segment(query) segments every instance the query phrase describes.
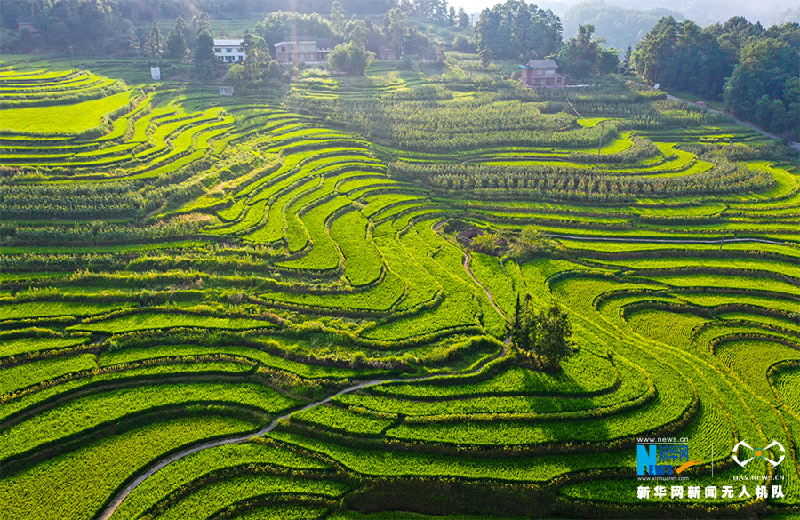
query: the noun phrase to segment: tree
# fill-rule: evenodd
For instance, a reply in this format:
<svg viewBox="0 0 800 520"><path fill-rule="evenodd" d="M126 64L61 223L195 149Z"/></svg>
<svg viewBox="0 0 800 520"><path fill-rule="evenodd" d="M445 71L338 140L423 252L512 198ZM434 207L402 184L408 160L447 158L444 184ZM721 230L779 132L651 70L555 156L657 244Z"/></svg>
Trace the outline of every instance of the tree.
<svg viewBox="0 0 800 520"><path fill-rule="evenodd" d="M329 55L329 64L331 68L352 75L356 75L363 76L366 67L374 57L374 53L366 51L363 45L360 45L355 42L348 42L350 43L337 45Z"/></svg>
<svg viewBox="0 0 800 520"><path fill-rule="evenodd" d="M133 56L138 57L141 52L141 45L140 40L134 31L131 31L128 41L128 47L129 53Z"/></svg>
<svg viewBox="0 0 800 520"><path fill-rule="evenodd" d="M254 27L254 32L262 37L270 46L270 52L274 52L274 43L282 41L295 35L312 35L319 39L324 38L341 38L341 35L335 35L330 22L317 13L305 14L294 12L271 12L260 22Z"/></svg>
<svg viewBox="0 0 800 520"><path fill-rule="evenodd" d="M608 49L598 49L597 59L595 67L595 71L599 74L607 74L618 73L620 66L619 51L613 48Z"/></svg>
<svg viewBox="0 0 800 520"><path fill-rule="evenodd" d="M724 30L717 26L702 29L691 21L677 22L671 17L665 17L637 44L631 58L632 69L643 76L650 83L659 83L665 87L688 91L711 99L720 99L726 78L732 70L734 57L737 51L732 50L726 51L720 44L721 39L713 33Z"/></svg>
<svg viewBox="0 0 800 520"><path fill-rule="evenodd" d="M452 43L453 50L459 52L469 52L469 41L465 36L461 35L457 35L454 39Z"/></svg>
<svg viewBox="0 0 800 520"><path fill-rule="evenodd" d="M385 24L385 31L389 39L389 46L394 49L397 53L402 54L404 51L404 44L408 31L408 23L407 18L404 12L398 8L390 10L387 14Z"/></svg>
<svg viewBox="0 0 800 520"><path fill-rule="evenodd" d="M345 19L344 11L342 5L338 0L334 0L332 4L330 15L330 20L333 30L336 34L340 36L343 34L344 26L344 17Z"/></svg>
<svg viewBox="0 0 800 520"><path fill-rule="evenodd" d="M559 53L557 59L561 69L565 73L578 78L584 78L596 71L600 49L600 40L592 38L595 29L593 25L589 24L579 26L578 34L566 41L562 49Z"/></svg>
<svg viewBox="0 0 800 520"><path fill-rule="evenodd" d="M205 30L212 34L213 33L210 22L211 18L208 12L202 12L198 24L198 36L200 31Z"/></svg>
<svg viewBox="0 0 800 520"><path fill-rule="evenodd" d="M156 60L160 60L163 55L164 49L164 40L157 22L153 22L150 35L148 39L150 50L150 57Z"/></svg>
<svg viewBox="0 0 800 520"><path fill-rule="evenodd" d="M468 28L470 24L469 16L466 12L462 6L458 12L458 27L463 28Z"/></svg>
<svg viewBox="0 0 800 520"><path fill-rule="evenodd" d="M245 55L244 63L241 66L241 70L229 66L228 75L232 80L237 89L245 89L256 88L262 83L271 57L268 51L266 43L260 36L247 32L244 37L241 47Z"/></svg>
<svg viewBox="0 0 800 520"><path fill-rule="evenodd" d="M201 28L197 37L197 47L195 53L195 65L200 76L207 80L213 76L213 69L218 60L214 53L214 45L213 36L211 32L205 28Z"/></svg>
<svg viewBox="0 0 800 520"><path fill-rule="evenodd" d="M346 40L360 46L366 47L368 30L364 21L362 20L350 20L345 28Z"/></svg>
<svg viewBox="0 0 800 520"><path fill-rule="evenodd" d="M188 50L188 45L185 37L184 30L185 23L182 17L179 16L176 21L166 40L166 57L173 59L182 59Z"/></svg>
<svg viewBox="0 0 800 520"><path fill-rule="evenodd" d="M494 57L493 51L489 48L484 48L480 50L479 55L482 65L484 69L488 69Z"/></svg>
<svg viewBox="0 0 800 520"><path fill-rule="evenodd" d="M282 75L283 72L281 68L280 63L276 60L271 60L268 65L267 76L272 79L279 79Z"/></svg>
<svg viewBox="0 0 800 520"><path fill-rule="evenodd" d="M18 35L16 44L16 48L20 51L26 53L31 52L34 48L36 44L36 40L32 33L26 28L19 28L18 31Z"/></svg>
<svg viewBox="0 0 800 520"><path fill-rule="evenodd" d="M516 259L520 264L533 259L550 254L559 249L559 243L549 236L533 227L525 227L516 239L510 249L509 254L510 257Z"/></svg>
<svg viewBox="0 0 800 520"><path fill-rule="evenodd" d="M796 110L790 118L787 104L791 106L798 102L788 94L795 91L793 86L800 72L798 52L789 42L776 38L765 37L760 39L754 39L742 48L738 64L727 81L724 93L725 107L736 115L750 120L769 131L780 133L787 131L797 133L798 117Z"/></svg>
<svg viewBox="0 0 800 520"><path fill-rule="evenodd" d="M489 254L493 254L496 253L500 246L500 236L492 233L486 233L486 234L475 236L472 240L472 245L477 251Z"/></svg>
<svg viewBox="0 0 800 520"><path fill-rule="evenodd" d="M620 72L625 73L629 71L631 66L632 47L629 45L626 50L623 61L620 66Z"/></svg>
<svg viewBox="0 0 800 520"><path fill-rule="evenodd" d="M572 353L572 344L571 340L572 332L571 325L568 315L553 301L547 309L542 309L537 312L533 304L529 293L522 303L518 294L516 301L514 317L507 327L507 333L510 337L518 356L534 367L541 368L551 372L557 372L561 370L561 360Z"/></svg>
<svg viewBox="0 0 800 520"><path fill-rule="evenodd" d="M253 87L253 86L250 80L246 75L244 66L239 63L233 63L228 66L227 73L227 80L235 87L236 91L247 90Z"/></svg>

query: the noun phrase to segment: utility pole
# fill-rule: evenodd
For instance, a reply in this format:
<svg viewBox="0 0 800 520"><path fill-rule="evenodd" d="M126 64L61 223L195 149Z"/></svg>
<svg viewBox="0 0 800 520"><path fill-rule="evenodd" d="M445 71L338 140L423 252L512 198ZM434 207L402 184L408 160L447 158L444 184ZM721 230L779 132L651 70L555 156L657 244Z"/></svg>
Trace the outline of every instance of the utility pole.
<svg viewBox="0 0 800 520"><path fill-rule="evenodd" d="M599 123L601 126L601 135L599 141L597 157L597 163L601 162L600 161L600 155L603 141L604 133L604 126L605 120L604 120Z"/></svg>
<svg viewBox="0 0 800 520"><path fill-rule="evenodd" d="M73 50L73 45L69 45L70 55L70 60L72 72L75 72L77 68Z"/></svg>

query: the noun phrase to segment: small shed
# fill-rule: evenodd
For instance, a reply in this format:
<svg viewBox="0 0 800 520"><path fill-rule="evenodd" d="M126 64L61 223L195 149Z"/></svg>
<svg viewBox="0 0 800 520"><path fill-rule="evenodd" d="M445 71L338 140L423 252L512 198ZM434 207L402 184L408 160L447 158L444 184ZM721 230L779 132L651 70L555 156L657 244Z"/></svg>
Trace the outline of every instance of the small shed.
<svg viewBox="0 0 800 520"><path fill-rule="evenodd" d="M234 93L234 87L232 86L221 86L220 85L219 90L220 95L227 96L232 96Z"/></svg>
<svg viewBox="0 0 800 520"><path fill-rule="evenodd" d="M151 74L151 78L154 80L161 80L161 74L160 67L151 67L150 70Z"/></svg>

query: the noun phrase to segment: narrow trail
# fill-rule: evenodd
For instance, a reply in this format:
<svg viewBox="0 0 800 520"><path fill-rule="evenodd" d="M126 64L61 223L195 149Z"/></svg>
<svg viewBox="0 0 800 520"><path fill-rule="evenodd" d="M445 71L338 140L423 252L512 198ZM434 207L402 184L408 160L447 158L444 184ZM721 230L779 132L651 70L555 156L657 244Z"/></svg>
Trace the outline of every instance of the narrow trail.
<svg viewBox="0 0 800 520"><path fill-rule="evenodd" d="M375 380L363 381L342 390L319 401L311 403L299 409L284 414L276 418L266 426L254 433L223 438L196 445L173 454L168 457L157 462L149 467L126 486L116 495L98 518L105 520L110 519L121 503L142 483L161 469L176 461L184 458L190 455L207 449L229 444L242 443L253 437L262 436L271 431L277 426L279 421L289 418L292 414L310 409L328 403L334 398L357 390L387 382L398 381L403 379L388 379L386 380ZM421 379L429 379L436 376L429 376ZM406 381L413 381L416 379L407 379Z"/></svg>
<svg viewBox="0 0 800 520"><path fill-rule="evenodd" d="M223 445L247 442L250 438L263 436L275 429L280 421L288 418L293 414L323 405L332 401L335 397L350 393L368 387L391 382L417 382L429 380L439 377L458 374L466 376L480 372L487 363L506 355L510 338L505 341L503 349L495 356L493 356L471 370L466 372L457 372L440 373L413 378L398 378L361 381L321 400L308 404L301 408L290 411L276 418L266 426L255 433L225 437L190 447L175 453L149 466L115 496L97 518L101 520L109 520L120 505L140 484L160 470L172 463L198 452ZM491 295L487 290L487 294L491 300Z"/></svg>
<svg viewBox="0 0 800 520"><path fill-rule="evenodd" d="M508 319L506 315L498 306L495 302L491 293L482 282L480 282L471 270L469 263L471 258L468 251L465 251L464 254L463 266L465 270L476 283L483 289L491 304L495 309L504 319Z"/></svg>

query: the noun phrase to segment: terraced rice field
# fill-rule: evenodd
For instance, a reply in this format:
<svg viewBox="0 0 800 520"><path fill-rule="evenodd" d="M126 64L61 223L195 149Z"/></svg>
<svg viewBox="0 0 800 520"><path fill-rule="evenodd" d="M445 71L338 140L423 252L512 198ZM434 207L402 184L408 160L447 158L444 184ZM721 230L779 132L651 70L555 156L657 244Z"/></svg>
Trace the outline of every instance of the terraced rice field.
<svg viewBox="0 0 800 520"><path fill-rule="evenodd" d="M421 515L595 517L675 515L733 517L800 514L798 463L800 339L800 190L797 158L717 116L677 106L652 92L614 84L622 103L602 103L610 95L601 89L581 91L572 102L586 118L578 121L560 93L520 92L498 80L496 93L417 74L392 72L379 64L362 80L308 74L294 82L285 103L158 88L134 88L88 73L0 68L0 212L0 494L5 518L417 518ZM504 335L518 293L544 306L554 299L571 315L575 350L558 373L534 371L519 362ZM734 498L638 499L636 474L638 438L687 438L696 465L686 471L686 486L737 486ZM730 450L742 440L757 448L780 442L787 458L774 470L761 459L740 468ZM493 253L457 237L466 228L495 234L504 240ZM781 485L783 497L739 498L743 475L753 497L756 484ZM85 114L66 126L41 114ZM523 243L529 229L540 230L536 243ZM28 105L45 97L52 105Z"/></svg>

